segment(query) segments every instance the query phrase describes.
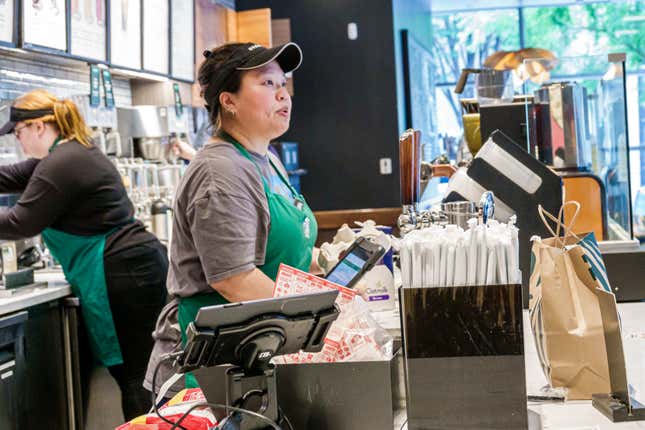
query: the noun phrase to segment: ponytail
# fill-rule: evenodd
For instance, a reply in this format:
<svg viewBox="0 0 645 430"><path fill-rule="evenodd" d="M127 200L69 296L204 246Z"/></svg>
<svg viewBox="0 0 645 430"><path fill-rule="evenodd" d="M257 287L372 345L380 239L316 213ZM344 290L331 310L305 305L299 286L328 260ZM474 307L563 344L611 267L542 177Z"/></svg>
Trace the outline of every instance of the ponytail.
<svg viewBox="0 0 645 430"><path fill-rule="evenodd" d="M61 135L65 139L74 139L87 147L92 146L90 134L84 121L76 105L70 99L66 99L56 101L53 106L55 122Z"/></svg>
<svg viewBox="0 0 645 430"><path fill-rule="evenodd" d="M63 139L69 140L74 139L86 147L92 147L92 142L91 135L84 120L75 104L70 99L59 100L54 95L43 89L38 89L29 92L18 98L14 104L15 107L33 110L42 109L44 110L49 109L53 110L54 114L46 115L38 119L25 121L28 123L38 120L47 123L54 123Z"/></svg>

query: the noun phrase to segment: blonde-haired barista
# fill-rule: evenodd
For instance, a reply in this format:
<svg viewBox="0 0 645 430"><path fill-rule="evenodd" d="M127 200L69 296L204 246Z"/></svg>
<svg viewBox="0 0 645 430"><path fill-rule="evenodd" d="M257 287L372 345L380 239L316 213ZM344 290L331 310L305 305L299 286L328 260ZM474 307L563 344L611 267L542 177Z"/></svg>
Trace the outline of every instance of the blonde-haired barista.
<svg viewBox="0 0 645 430"><path fill-rule="evenodd" d="M133 218L134 210L125 190L119 173L111 162L92 142L87 128L75 104L69 100L60 100L46 90L34 90L18 98L10 108L10 121L0 129L0 135L13 132L20 142L23 150L30 159L11 165L0 166L0 192L21 192L21 197L14 207L0 209L0 239L14 239L34 236L40 233L53 256L60 262L74 292L80 299L82 312L91 348L97 361L108 368L121 388L124 418L129 420L150 408L150 394L141 386L152 345L151 333L158 314L165 302L165 282L168 264L166 249L141 223Z"/></svg>

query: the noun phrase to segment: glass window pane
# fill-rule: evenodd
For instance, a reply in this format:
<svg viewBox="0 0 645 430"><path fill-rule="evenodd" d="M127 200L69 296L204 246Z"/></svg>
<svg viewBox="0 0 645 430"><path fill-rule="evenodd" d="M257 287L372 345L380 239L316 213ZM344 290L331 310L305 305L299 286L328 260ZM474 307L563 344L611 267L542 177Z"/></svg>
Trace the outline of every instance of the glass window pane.
<svg viewBox="0 0 645 430"><path fill-rule="evenodd" d="M509 10L485 11L434 15L432 19L435 69L437 83L447 82L456 83L462 68L471 67L480 67L487 56L499 50L512 50L519 49L519 17L517 9Z"/></svg>
<svg viewBox="0 0 645 430"><path fill-rule="evenodd" d="M525 46L538 47L551 50L559 57L574 57L615 52L627 52L627 71L639 69L645 61L645 1L621 1L613 2L557 7L524 8Z"/></svg>

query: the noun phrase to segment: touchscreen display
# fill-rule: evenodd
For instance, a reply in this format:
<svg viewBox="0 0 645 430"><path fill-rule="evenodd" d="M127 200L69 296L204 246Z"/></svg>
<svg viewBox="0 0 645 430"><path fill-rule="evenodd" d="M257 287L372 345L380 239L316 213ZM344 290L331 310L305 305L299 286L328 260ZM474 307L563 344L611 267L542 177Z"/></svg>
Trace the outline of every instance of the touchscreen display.
<svg viewBox="0 0 645 430"><path fill-rule="evenodd" d="M367 262L367 257L363 258L353 252L345 257L333 270L332 272L327 275L326 279L342 286L346 286L361 270Z"/></svg>

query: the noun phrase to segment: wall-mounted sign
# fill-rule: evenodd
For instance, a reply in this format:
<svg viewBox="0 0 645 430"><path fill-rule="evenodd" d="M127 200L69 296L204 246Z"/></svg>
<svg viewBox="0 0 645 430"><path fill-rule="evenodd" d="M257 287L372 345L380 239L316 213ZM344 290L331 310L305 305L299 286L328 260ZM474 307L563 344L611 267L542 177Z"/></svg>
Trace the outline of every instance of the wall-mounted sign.
<svg viewBox="0 0 645 430"><path fill-rule="evenodd" d="M143 69L164 74L169 74L169 12L167 0L143 0Z"/></svg>
<svg viewBox="0 0 645 430"><path fill-rule="evenodd" d="M104 61L106 60L106 0L73 0L71 3L71 53L76 56Z"/></svg>
<svg viewBox="0 0 645 430"><path fill-rule="evenodd" d="M100 104L100 85L101 79L100 70L97 65L90 65L90 106L94 107L98 107Z"/></svg>
<svg viewBox="0 0 645 430"><path fill-rule="evenodd" d="M112 0L110 3L110 61L113 65L135 69L141 69L141 4L140 0Z"/></svg>
<svg viewBox="0 0 645 430"><path fill-rule="evenodd" d="M107 69L103 69L103 81L105 97L105 107L111 108L115 106L112 79L110 71Z"/></svg>
<svg viewBox="0 0 645 430"><path fill-rule="evenodd" d="M174 83L173 86L174 99L175 107L175 113L177 118L180 118L183 114L183 105L180 92L179 85L178 83Z"/></svg>
<svg viewBox="0 0 645 430"><path fill-rule="evenodd" d="M66 51L67 46L66 39L66 0L22 0L23 28L23 40L24 44L50 48L62 51Z"/></svg>
<svg viewBox="0 0 645 430"><path fill-rule="evenodd" d="M192 81L194 77L194 2L182 0L171 0L171 17L172 21L171 38L171 75L175 78Z"/></svg>
<svg viewBox="0 0 645 430"><path fill-rule="evenodd" d="M0 1L0 42L9 43L13 43L14 25L14 1Z"/></svg>

